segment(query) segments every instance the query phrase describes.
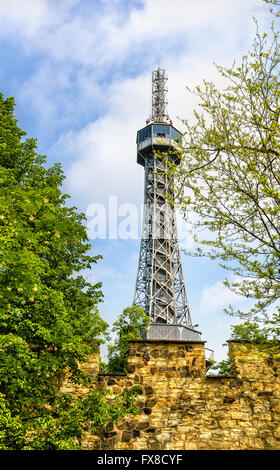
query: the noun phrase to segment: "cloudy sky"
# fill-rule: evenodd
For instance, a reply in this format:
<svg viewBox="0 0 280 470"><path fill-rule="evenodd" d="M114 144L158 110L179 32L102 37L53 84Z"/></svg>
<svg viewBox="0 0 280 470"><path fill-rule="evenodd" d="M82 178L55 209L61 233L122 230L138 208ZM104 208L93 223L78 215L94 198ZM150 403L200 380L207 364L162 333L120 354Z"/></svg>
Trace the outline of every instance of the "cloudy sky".
<svg viewBox="0 0 280 470"><path fill-rule="evenodd" d="M145 126L145 122L151 111L151 72L159 66L167 70L168 78L168 112L176 127L183 130L179 118L190 117L198 102L186 91L186 87L201 83L203 79L212 80L222 87L225 83L218 77L214 64L230 65L249 50L255 33L254 17L258 18L261 27L269 21L268 7L260 0L59 0L0 0L0 91L6 96L15 96L18 125L27 132L29 137L37 137L39 152L48 156L47 165L61 161L66 176L64 191L71 196L71 204L87 214L93 253L102 254L103 259L86 275L91 282L103 281L104 302L100 307L101 315L110 325L125 307L131 305L134 291L140 242L140 223L129 239L125 228L130 209L135 207L140 215L143 201L143 168L136 164L136 131ZM226 358L227 349L221 345L229 338L231 321L222 310L230 304L245 308L244 300L234 295L223 286L223 279L226 273L213 262L182 255L185 280L194 324L198 323L207 347L215 350L215 360ZM106 221L106 230L95 233L97 208ZM182 246L190 250L192 243L191 236L182 236Z"/></svg>

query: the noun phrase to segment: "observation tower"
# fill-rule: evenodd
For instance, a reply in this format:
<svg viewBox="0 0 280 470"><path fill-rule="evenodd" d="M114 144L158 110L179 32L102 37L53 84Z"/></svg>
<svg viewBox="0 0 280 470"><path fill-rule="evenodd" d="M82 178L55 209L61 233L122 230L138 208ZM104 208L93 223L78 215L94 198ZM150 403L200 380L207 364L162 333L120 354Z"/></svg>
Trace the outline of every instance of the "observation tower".
<svg viewBox="0 0 280 470"><path fill-rule="evenodd" d="M173 180L166 172L168 168L168 161L177 165L181 162L177 152L178 142L181 138L180 132L174 127L167 113L167 76L165 71L159 68L152 73L152 114L146 122L146 126L137 132L137 162L144 167L145 177L143 225L136 284L133 304L140 306L151 319L151 326L146 339L195 340L201 340L201 333L194 328L199 325L193 325L185 287L175 216L175 208L171 203L173 194ZM162 152L164 156L160 156Z"/></svg>

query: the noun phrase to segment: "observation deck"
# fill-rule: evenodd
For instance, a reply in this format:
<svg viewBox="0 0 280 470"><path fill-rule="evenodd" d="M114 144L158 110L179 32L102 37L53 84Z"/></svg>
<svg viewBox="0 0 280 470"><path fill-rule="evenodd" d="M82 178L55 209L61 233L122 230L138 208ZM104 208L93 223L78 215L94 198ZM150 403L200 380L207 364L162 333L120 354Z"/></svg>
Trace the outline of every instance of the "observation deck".
<svg viewBox="0 0 280 470"><path fill-rule="evenodd" d="M161 149L163 151L169 150L169 152L173 148L175 152L180 149L179 144L181 140L181 135L179 131L170 124L166 123L152 123L137 132L137 161L140 165L145 166L145 155L149 154L153 151L157 151ZM176 153L174 153L174 163L179 165L180 159Z"/></svg>

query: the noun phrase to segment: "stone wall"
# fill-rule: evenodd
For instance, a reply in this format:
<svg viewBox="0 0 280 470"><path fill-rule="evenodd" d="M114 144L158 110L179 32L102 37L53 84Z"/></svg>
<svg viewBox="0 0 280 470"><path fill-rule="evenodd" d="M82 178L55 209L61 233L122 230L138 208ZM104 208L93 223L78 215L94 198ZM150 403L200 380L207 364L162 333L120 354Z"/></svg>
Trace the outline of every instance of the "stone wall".
<svg viewBox="0 0 280 470"><path fill-rule="evenodd" d="M108 425L98 436L87 435L84 444L88 449L177 450L241 450L280 449L280 353L272 358L269 354L261 352L257 345L247 343L229 342L229 355L232 367L233 375L229 377L223 376L206 376L206 367L204 342L148 341L130 341L128 374L97 374L97 360L95 355L91 371L96 377L96 385L101 388L107 387L115 394L139 384L141 388L137 401L140 411L138 415L130 415L118 423Z"/></svg>

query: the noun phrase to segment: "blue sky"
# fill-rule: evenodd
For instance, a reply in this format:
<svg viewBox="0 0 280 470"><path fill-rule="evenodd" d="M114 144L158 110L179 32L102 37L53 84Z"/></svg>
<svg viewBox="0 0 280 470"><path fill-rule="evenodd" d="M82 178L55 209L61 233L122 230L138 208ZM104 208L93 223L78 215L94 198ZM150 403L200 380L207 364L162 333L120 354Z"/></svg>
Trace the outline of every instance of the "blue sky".
<svg viewBox="0 0 280 470"><path fill-rule="evenodd" d="M176 127L183 130L180 119L190 117L198 101L185 90L187 85L193 87L204 79L211 80L221 87L226 85L217 74L214 64L230 65L249 50L253 40L255 29L252 17L258 17L261 26L269 21L267 5L260 0L144 0L0 0L0 91L6 96L15 96L18 125L27 132L29 137L38 138L38 151L48 157L48 165L61 161L66 177L63 190L71 196L71 204L89 215L89 222L94 214L88 209L98 202L104 207L107 217L110 199L115 201L119 210L118 221L124 220L127 204L137 207L140 214L143 201L143 168L136 164L136 131L143 127L151 111L151 72L159 66L168 70L168 112ZM213 262L205 259L197 259L182 255L185 280L194 324L198 323L208 347L215 350L215 360L226 358L227 349L221 345L229 338L231 320L222 311L229 303L246 309L246 302L226 289L221 282L227 274ZM101 316L111 325L125 306L131 305L135 285L140 239L107 239L91 239L93 253L102 254L103 259L86 275L91 282L103 281L104 302L100 307ZM192 242L189 236L182 245L191 249Z"/></svg>

